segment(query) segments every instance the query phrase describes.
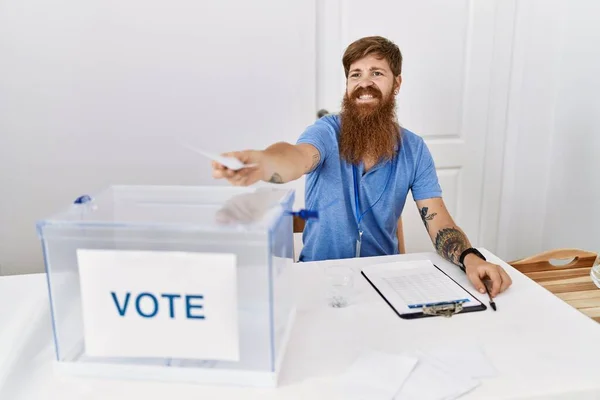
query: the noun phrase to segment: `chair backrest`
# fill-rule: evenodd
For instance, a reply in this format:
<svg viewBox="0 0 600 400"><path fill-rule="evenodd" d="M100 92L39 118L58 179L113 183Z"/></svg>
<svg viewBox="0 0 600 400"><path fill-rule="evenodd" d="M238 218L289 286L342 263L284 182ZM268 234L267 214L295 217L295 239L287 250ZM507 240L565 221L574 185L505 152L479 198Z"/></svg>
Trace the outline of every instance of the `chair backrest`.
<svg viewBox="0 0 600 400"><path fill-rule="evenodd" d="M515 268L565 302L596 321L600 323L600 291L593 282L590 276L590 271L598 254L580 249L556 249L518 260L509 263ZM562 264L552 264L552 260L561 260Z"/></svg>
<svg viewBox="0 0 600 400"><path fill-rule="evenodd" d="M569 248L565 249L557 249L544 252L533 256L510 262L508 263L523 273L529 273L549 271L557 271L578 268L586 268L592 266L597 256L597 253L574 248ZM562 264L552 264L551 260L569 261L561 265Z"/></svg>
<svg viewBox="0 0 600 400"><path fill-rule="evenodd" d="M294 215L293 218L293 232L296 233L302 233L304 229L305 225L305 220L300 217L296 215Z"/></svg>

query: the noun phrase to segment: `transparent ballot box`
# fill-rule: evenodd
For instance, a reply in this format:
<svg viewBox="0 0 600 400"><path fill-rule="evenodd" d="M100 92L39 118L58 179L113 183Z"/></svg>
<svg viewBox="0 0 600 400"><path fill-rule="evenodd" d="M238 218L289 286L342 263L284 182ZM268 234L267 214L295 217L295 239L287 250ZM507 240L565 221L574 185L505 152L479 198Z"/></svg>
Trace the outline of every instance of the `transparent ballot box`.
<svg viewBox="0 0 600 400"><path fill-rule="evenodd" d="M37 228L44 254L58 371L65 373L114 378L132 378L259 386L275 386L295 315L290 276L293 259L293 238L291 210L294 200L294 191L290 189L180 186L113 186L96 195L80 197L64 210L38 223Z"/></svg>

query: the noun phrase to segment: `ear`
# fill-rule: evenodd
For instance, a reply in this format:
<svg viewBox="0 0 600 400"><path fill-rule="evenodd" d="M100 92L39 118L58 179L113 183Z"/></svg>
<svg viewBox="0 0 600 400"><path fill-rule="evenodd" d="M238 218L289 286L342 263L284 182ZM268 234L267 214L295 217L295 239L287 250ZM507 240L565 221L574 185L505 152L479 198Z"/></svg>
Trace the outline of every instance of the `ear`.
<svg viewBox="0 0 600 400"><path fill-rule="evenodd" d="M398 94L402 82L402 78L401 75L399 75L394 78L394 93L397 94Z"/></svg>

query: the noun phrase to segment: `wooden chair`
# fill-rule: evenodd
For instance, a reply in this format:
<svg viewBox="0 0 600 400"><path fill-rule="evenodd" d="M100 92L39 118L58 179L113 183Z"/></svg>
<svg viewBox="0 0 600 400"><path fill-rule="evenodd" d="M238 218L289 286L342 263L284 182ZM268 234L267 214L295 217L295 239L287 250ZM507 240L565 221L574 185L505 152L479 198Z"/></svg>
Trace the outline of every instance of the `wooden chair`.
<svg viewBox="0 0 600 400"><path fill-rule="evenodd" d="M296 215L294 215L293 218L293 232L296 233L302 233L304 229L305 225L305 220Z"/></svg>
<svg viewBox="0 0 600 400"><path fill-rule="evenodd" d="M557 249L538 254L534 256L508 263L564 301L596 321L600 323L600 290L592 281L590 275L591 268L597 256L595 253L578 249ZM553 260L562 260L562 265L556 262L552 263Z"/></svg>

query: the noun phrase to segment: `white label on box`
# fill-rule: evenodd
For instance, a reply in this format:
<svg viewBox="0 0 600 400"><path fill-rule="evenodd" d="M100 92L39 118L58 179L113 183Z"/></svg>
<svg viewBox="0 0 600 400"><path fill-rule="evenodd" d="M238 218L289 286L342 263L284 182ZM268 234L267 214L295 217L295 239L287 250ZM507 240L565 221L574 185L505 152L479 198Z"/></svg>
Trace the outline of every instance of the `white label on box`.
<svg viewBox="0 0 600 400"><path fill-rule="evenodd" d="M77 254L80 278L86 355L104 357L149 357L200 359L239 361L239 342L237 288L237 262L235 254L174 252L170 251L134 251L77 249Z"/></svg>

